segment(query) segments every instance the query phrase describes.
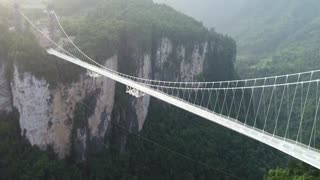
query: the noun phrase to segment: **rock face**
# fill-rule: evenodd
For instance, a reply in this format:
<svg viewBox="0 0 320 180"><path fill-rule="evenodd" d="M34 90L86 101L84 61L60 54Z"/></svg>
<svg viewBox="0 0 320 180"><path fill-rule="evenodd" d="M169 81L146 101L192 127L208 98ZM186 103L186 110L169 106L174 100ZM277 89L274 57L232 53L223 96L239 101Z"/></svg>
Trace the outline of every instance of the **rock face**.
<svg viewBox="0 0 320 180"><path fill-rule="evenodd" d="M204 68L204 63L206 56L208 45L208 43L206 42L204 43L199 45L195 45L192 52L190 60L186 59L186 49L183 47L180 48L180 50L179 55L182 60L180 67L180 79L184 81L190 81L194 80L194 78L202 73ZM200 47L202 47L202 52L200 52Z"/></svg>
<svg viewBox="0 0 320 180"><path fill-rule="evenodd" d="M13 103L20 113L20 125L22 130L22 134L29 140L32 145L36 145L45 150L50 144L61 158L66 156L70 151L72 130L77 131L77 139L85 145L89 137L91 139L95 138L100 142L104 137L113 107L114 102L115 82L103 77L93 78L89 76L82 75L79 82L67 86L59 85L55 89L50 89L50 85L44 80L35 78L30 72L21 72L15 67L12 85ZM76 119L74 119L74 113L77 103L82 101L87 95L95 92L95 96L97 102L95 107L88 107L93 109L94 113L88 120L88 133L81 133L82 129L74 126ZM106 61L106 66L116 70L117 64L117 57L115 56Z"/></svg>
<svg viewBox="0 0 320 180"><path fill-rule="evenodd" d="M198 43L200 44L195 44L191 47L187 47L183 45L174 46L171 40L167 38L163 38L156 52L155 59L156 63L154 68L155 70L154 74L154 78L157 79L175 81L192 81L194 78L203 73L205 58L206 60L208 49L209 49L208 42ZM174 74L171 72L177 72Z"/></svg>
<svg viewBox="0 0 320 180"><path fill-rule="evenodd" d="M14 69L14 78L12 84L13 101L13 105L17 108L20 114L20 123L22 134L26 136L32 145L37 144L40 148L44 148L49 142L49 129L47 128L52 117L50 98L49 84L47 84L45 80L41 80L37 79L28 72L21 74L19 74L17 66Z"/></svg>
<svg viewBox="0 0 320 180"><path fill-rule="evenodd" d="M125 121L129 130L141 130L147 116L151 97L147 95L140 98L129 97L127 101L128 107L115 110L114 107L115 101L116 83L113 81L104 77L93 77L88 75L89 73L80 75L80 81L67 85L63 84L59 84L53 87L44 79L39 79L32 75L32 72L22 72L15 65L13 78L11 84L13 104L18 110L20 114L20 123L22 131L22 135L28 139L32 145L36 145L45 150L50 145L61 159L71 152L76 154L77 159L81 160L85 159L88 148L98 150L104 147L104 141L106 133L110 125L110 121ZM131 71L135 73L134 75L142 78L175 81L190 81L202 73L204 68L204 64L209 47L208 42L205 42L187 47L183 45L174 45L168 38L164 38L159 41L155 51L139 52L131 52L130 57L134 58L135 65ZM115 55L105 62L106 66L115 70L119 69L119 57ZM122 150L126 143L126 136L120 141ZM9 103L9 98L2 100L0 95L0 105L7 100Z"/></svg>
<svg viewBox="0 0 320 180"><path fill-rule="evenodd" d="M165 62L167 62L169 55L172 53L173 49L173 45L171 41L167 38L163 38L160 45L157 49L156 54L156 66L160 69L164 69L163 65L164 65Z"/></svg>
<svg viewBox="0 0 320 180"><path fill-rule="evenodd" d="M169 38L162 38L159 42L154 55L151 51L147 54L141 55L142 57L140 59L136 59L136 63L138 68L135 75L141 78L161 80L178 81L190 81L192 80L203 72L205 59L206 59L206 54L208 50L208 43L204 42L199 44L196 44L190 48L191 50L191 54L188 54L184 45L175 46ZM133 111L135 111L136 118L138 130L142 130L144 122L147 116L150 102L150 96L147 95L140 98L134 99L130 99L128 103L133 105ZM135 59L133 54L131 59ZM133 125L128 126L130 127L134 126L134 122Z"/></svg>
<svg viewBox="0 0 320 180"><path fill-rule="evenodd" d="M135 106L136 113L138 124L138 129L141 130L142 130L144 122L147 116L150 102L150 97L151 96L147 95L140 98L136 99ZM140 66L138 76L142 78L149 79L153 78L152 77L152 71L151 60L151 56L147 54L145 54L142 61L141 60L142 64Z"/></svg>
<svg viewBox="0 0 320 180"><path fill-rule="evenodd" d="M12 104L10 88L10 83L9 85L8 80L6 77L6 68L7 66L5 62L0 61L0 113L3 112L10 112L12 109Z"/></svg>

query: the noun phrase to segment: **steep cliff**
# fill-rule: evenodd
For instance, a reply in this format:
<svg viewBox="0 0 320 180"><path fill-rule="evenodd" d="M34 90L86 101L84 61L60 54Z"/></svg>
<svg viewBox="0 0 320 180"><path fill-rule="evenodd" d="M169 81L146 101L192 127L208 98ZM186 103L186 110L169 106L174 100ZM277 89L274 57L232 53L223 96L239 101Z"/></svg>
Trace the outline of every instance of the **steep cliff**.
<svg viewBox="0 0 320 180"><path fill-rule="evenodd" d="M10 85L8 81L7 74L7 66L6 61L1 61L0 59L0 113L4 113L11 112L12 110L12 102L11 98Z"/></svg>
<svg viewBox="0 0 320 180"><path fill-rule="evenodd" d="M7 113L11 111L12 109L12 100L10 90L10 84L8 76L8 53L10 45L10 36L7 34L9 33L8 26L6 18L7 9L5 8L0 4L0 33L1 31L0 40L0 113Z"/></svg>
<svg viewBox="0 0 320 180"><path fill-rule="evenodd" d="M37 78L31 72L20 72L16 66L15 67L12 83L13 105L17 108L20 114L20 123L23 135L29 140L32 145L36 145L45 150L50 144L54 149L62 158L69 153L71 144L71 133L74 128L78 132L81 128L74 125L78 119L75 119L76 102L77 103L94 93L94 97L97 101L96 105L92 108L94 112L88 119L88 128L84 135L77 133L77 139L83 144L87 144L87 139L82 136L86 135L91 139L95 138L98 139L104 138L111 112L112 113L115 88L115 82L105 78L93 78L84 74L80 78L78 82L66 85L58 84L55 88L51 89L49 84L46 80ZM116 56L106 60L106 65L116 71L117 65L117 58Z"/></svg>

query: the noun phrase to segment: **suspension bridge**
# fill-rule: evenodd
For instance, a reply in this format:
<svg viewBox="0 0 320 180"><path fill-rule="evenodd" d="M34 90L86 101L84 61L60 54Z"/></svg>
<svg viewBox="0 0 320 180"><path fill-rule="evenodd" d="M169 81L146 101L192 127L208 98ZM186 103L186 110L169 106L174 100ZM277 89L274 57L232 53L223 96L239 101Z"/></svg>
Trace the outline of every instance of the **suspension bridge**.
<svg viewBox="0 0 320 180"><path fill-rule="evenodd" d="M22 17L33 27L34 31L40 34L52 44L52 48L47 49L47 53L63 60L84 68L91 72L111 79L128 87L126 92L138 98L148 95L206 119L227 128L272 147L306 163L320 169L319 133L318 112L320 101L319 85L320 79L320 70L309 71L283 75L249 79L208 82L175 82L146 79L128 75L113 70L100 64L96 61L84 53L70 38L62 26L58 17L54 11L48 12L55 17L61 31L67 39L69 44L72 48L60 45L43 32L20 10L19 11Z"/></svg>

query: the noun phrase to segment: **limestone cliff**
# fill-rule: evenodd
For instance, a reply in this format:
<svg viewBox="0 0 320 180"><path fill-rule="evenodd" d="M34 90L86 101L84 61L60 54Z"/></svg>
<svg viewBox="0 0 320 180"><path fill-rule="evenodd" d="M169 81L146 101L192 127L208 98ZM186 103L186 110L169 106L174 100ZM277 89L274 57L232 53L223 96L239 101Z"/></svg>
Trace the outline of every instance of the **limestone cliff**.
<svg viewBox="0 0 320 180"><path fill-rule="evenodd" d="M115 88L115 82L103 77L93 78L86 75L81 75L80 81L69 85L58 85L52 90L49 83L42 79L38 79L29 72L20 72L15 65L12 84L13 104L18 110L20 114L20 125L22 130L22 134L29 140L32 145L36 145L45 150L48 145L52 145L54 149L62 158L70 152L71 140L71 134L74 122L74 113L76 104L85 98L89 93L99 92L95 94L97 100L96 107L90 107L94 110L94 114L88 119L88 138L103 139L113 107ZM117 57L115 56L106 61L106 66L116 70L117 66ZM78 139L84 144L86 144L87 139L81 136L81 133L78 133ZM77 132L81 130L76 129Z"/></svg>
<svg viewBox="0 0 320 180"><path fill-rule="evenodd" d="M7 65L5 61L0 61L0 113L3 112L10 112L12 109L12 102L11 98L10 85L7 78L6 74L7 70Z"/></svg>

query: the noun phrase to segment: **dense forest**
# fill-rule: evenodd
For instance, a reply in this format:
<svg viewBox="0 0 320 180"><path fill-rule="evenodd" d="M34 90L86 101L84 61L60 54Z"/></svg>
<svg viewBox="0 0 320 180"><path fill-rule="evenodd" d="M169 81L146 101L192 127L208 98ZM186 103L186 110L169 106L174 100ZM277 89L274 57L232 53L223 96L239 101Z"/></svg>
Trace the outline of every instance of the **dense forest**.
<svg viewBox="0 0 320 180"><path fill-rule="evenodd" d="M32 147L25 138L20 136L19 119L18 111L0 117L0 169L1 179L131 179L230 179L263 179L269 173L268 178L274 180L279 179L310 178L319 176L319 172L298 162L290 162L288 171L280 168L286 168L289 157L271 148L195 116L156 100L152 99L149 113L142 132L129 131L125 122L111 121L113 133L105 138L106 148L101 152L92 152L88 154L86 161L78 162L73 154L63 160L59 160L50 147L45 151L41 151L36 147ZM213 56L203 78L207 80L226 80L238 77L233 69L234 57L236 50L235 41L231 38L219 34L206 28L199 22L176 11L165 5L156 5L150 0L118 0L92 1L76 0L68 1L58 0L54 5L57 11L64 16L63 23L70 35L77 37L76 42L89 54L96 59L104 59L110 56L126 43L132 43L144 51L152 46L155 38L169 37L177 44L185 44L207 40L215 41L227 48L223 50L223 56ZM29 71L51 82L59 81L72 82L81 73L80 69L62 64L61 69L38 68L38 66L46 67L46 63L49 57L39 50L38 46L30 34L23 36L8 31L7 13L2 13L0 17L0 31L5 33L0 33L0 52L6 53L11 61L21 63L25 71ZM82 103L90 105L80 106L78 114L88 116L92 110L90 106L91 100L86 98ZM117 140L122 134L128 135L125 151L120 150ZM122 93L116 93L116 108L123 105L128 96ZM56 62L54 59L50 59L53 67ZM121 41L129 37L128 42ZM24 61L24 59L33 59L33 61ZM218 61L219 67L214 66ZM269 168L276 169L269 172Z"/></svg>

